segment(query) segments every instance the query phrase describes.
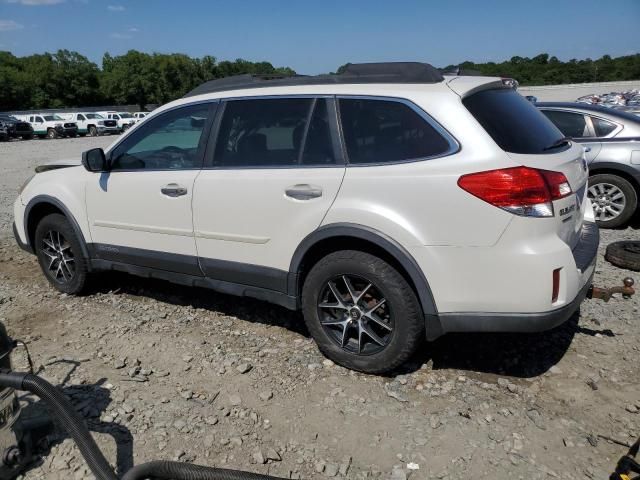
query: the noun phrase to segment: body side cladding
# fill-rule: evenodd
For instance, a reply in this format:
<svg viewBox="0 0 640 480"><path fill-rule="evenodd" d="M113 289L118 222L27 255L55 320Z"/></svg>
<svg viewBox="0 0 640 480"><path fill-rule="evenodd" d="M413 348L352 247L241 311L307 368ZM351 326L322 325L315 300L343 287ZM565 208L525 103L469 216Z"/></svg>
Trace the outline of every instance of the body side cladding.
<svg viewBox="0 0 640 480"><path fill-rule="evenodd" d="M299 297L300 286L300 269L306 253L320 242L335 237L350 237L371 242L392 256L405 270L414 284L425 318L426 338L431 341L442 335L443 331L431 289L422 271L413 257L397 242L383 233L371 228L362 225L346 223L337 223L323 226L307 236L300 244L294 254L290 264L288 280L288 295L294 297Z"/></svg>
<svg viewBox="0 0 640 480"><path fill-rule="evenodd" d="M103 244L89 244L91 263L95 270L116 270L143 277L160 279L188 286L197 286L237 296L245 296L263 300L295 310L297 305L296 298L287 295L287 272L268 267L214 259L200 258L194 256Z"/></svg>
<svg viewBox="0 0 640 480"><path fill-rule="evenodd" d="M48 195L37 195L30 200L25 208L24 215L24 219L23 223L28 247L34 250L34 246L30 244L30 232L28 231L29 221L29 217L33 208L38 205L43 204L50 204L62 211L69 221L73 229L77 236L82 249L82 253L86 258L90 258L90 256L86 241L78 222L69 210L62 202L55 198ZM88 269L91 270L90 264Z"/></svg>
<svg viewBox="0 0 640 480"><path fill-rule="evenodd" d="M226 294L249 297L279 305L291 310L296 310L296 299L283 292L279 292L267 289L199 276L160 270L156 268L152 268L99 259L92 259L91 264L95 270L110 271L119 271L141 277L164 280L173 283L192 287L195 286L209 289Z"/></svg>

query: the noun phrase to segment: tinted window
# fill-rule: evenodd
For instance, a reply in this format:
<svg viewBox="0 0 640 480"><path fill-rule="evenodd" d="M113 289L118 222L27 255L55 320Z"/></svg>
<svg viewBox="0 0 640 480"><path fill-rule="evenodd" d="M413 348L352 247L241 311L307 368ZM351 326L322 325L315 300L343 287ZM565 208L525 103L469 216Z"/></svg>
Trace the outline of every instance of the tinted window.
<svg viewBox="0 0 640 480"><path fill-rule="evenodd" d="M80 120L85 120L85 118L82 114L78 114L77 119Z"/></svg>
<svg viewBox="0 0 640 480"><path fill-rule="evenodd" d="M348 155L349 163L356 164L395 162L428 157L444 153L449 150L449 143L427 121L411 108L403 103L395 101L360 99L341 99L339 103L342 128Z"/></svg>
<svg viewBox="0 0 640 480"><path fill-rule="evenodd" d="M313 103L313 99L280 98L274 99L240 100L227 102L221 123L214 156L214 166L246 167L293 166L298 164L305 129Z"/></svg>
<svg viewBox="0 0 640 480"><path fill-rule="evenodd" d="M546 150L564 136L534 105L512 89L496 89L484 90L473 94L462 100L465 106L493 139L499 147L508 152L523 154L552 153L559 151L555 149Z"/></svg>
<svg viewBox="0 0 640 480"><path fill-rule="evenodd" d="M596 137L603 137L608 135L614 131L617 127L617 125L611 122L595 117L591 117L592 122L595 132Z"/></svg>
<svg viewBox="0 0 640 480"><path fill-rule="evenodd" d="M543 112L556 126L565 136L575 138L588 137L590 134L584 115L576 113L552 110L544 110Z"/></svg>
<svg viewBox="0 0 640 480"><path fill-rule="evenodd" d="M160 115L152 119L134 132L121 143L112 154L112 169L187 169L200 167L200 157L199 148L201 144L202 133L209 115L207 104L200 104L176 109Z"/></svg>

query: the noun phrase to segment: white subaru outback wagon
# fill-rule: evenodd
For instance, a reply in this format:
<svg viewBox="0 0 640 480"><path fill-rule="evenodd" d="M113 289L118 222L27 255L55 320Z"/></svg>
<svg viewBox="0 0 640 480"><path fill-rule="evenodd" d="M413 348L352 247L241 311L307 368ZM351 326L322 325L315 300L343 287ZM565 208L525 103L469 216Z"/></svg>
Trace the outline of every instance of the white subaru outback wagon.
<svg viewBox="0 0 640 480"><path fill-rule="evenodd" d="M548 119L500 78L443 76L427 63L355 64L339 75L266 79L242 76L208 82L178 100L157 109L106 150L92 149L77 160L46 165L22 189L15 204L15 238L23 248L36 254L45 276L60 292L79 293L93 273L110 269L256 298L302 311L305 323L324 354L339 364L364 372L385 372L406 361L425 339L432 340L448 332L529 332L545 330L564 322L577 310L592 282L599 235L585 191L588 175L582 147L566 139Z"/></svg>

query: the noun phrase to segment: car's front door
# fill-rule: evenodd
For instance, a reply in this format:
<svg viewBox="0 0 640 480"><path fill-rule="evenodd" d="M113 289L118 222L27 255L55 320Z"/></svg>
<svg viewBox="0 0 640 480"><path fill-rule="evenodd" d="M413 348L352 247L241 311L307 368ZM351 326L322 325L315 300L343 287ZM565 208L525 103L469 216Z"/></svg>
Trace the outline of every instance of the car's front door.
<svg viewBox="0 0 640 480"><path fill-rule="evenodd" d="M337 143L335 106L332 98L283 98L229 100L222 105L215 149L210 149L206 166L197 179L194 190L194 231L201 265L205 273L212 278L279 291L286 290L286 274L295 249L306 236L318 228L336 196L345 173L345 165Z"/></svg>
<svg viewBox="0 0 640 480"><path fill-rule="evenodd" d="M127 137L106 154L111 168L108 172L93 175L87 184L86 195L88 218L95 255L99 258L194 275L200 275L193 232L191 205L194 181L201 169L211 119L216 105L212 103L200 103L176 108L160 114Z"/></svg>

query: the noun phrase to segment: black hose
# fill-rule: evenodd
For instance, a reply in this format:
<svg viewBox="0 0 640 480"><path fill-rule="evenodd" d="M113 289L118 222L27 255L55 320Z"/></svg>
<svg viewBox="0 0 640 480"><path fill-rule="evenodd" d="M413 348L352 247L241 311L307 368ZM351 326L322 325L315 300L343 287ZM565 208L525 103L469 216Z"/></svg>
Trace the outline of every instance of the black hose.
<svg viewBox="0 0 640 480"><path fill-rule="evenodd" d="M115 473L93 439L83 420L63 393L44 379L31 374L0 371L0 387L11 388L32 393L38 397L49 407L77 445L83 457L97 480L118 480ZM228 470L169 461L154 461L134 467L125 474L122 480L141 480L150 478L162 480L285 480L277 477L253 473Z"/></svg>
<svg viewBox="0 0 640 480"><path fill-rule="evenodd" d="M53 411L54 415L60 422L75 442L89 467L97 480L117 480L115 473L93 439L83 420L63 393L48 382L37 376L29 374L0 372L0 386L7 387L32 393L38 397Z"/></svg>
<svg viewBox="0 0 640 480"><path fill-rule="evenodd" d="M282 478L247 472L243 472L202 466L184 463L164 461L154 461L134 467L125 474L122 480L141 480L150 478L160 480L265 480L284 480Z"/></svg>

